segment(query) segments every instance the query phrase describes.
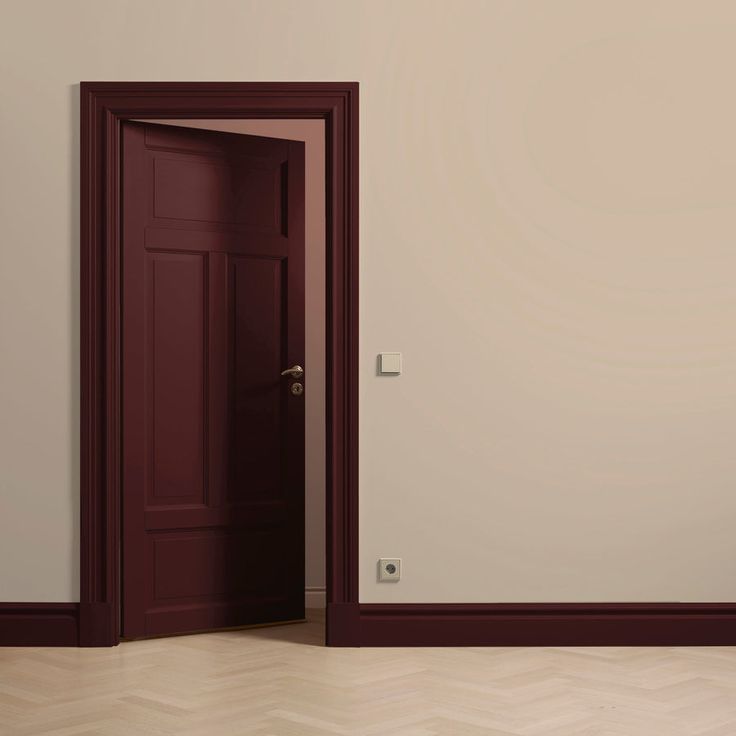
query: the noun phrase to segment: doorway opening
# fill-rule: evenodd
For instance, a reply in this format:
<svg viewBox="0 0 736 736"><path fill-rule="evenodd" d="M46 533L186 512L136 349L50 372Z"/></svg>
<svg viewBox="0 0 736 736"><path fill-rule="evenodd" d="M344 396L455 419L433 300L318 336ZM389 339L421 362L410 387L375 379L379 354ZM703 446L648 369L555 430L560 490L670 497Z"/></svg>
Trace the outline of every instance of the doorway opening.
<svg viewBox="0 0 736 736"><path fill-rule="evenodd" d="M122 638L131 638L304 620L306 608L324 608L325 346L324 293L325 249L324 122L319 120L157 120L123 123L122 205L123 209L123 337Z"/></svg>
<svg viewBox="0 0 736 736"><path fill-rule="evenodd" d="M357 85L353 83L238 84L84 83L82 89L83 434L81 644L104 646L131 637L301 619L305 608L327 606L326 642L335 645L356 643L357 597ZM276 252L293 236L299 240L298 216L302 216L301 286L298 254ZM308 171L301 204L295 182L306 155ZM234 430L246 452L223 452ZM153 333L166 334L167 319L175 338L156 342ZM224 406L234 387L241 392L234 408ZM261 244L249 253L242 235ZM140 202L132 221L126 201ZM260 207L237 209L244 197ZM140 219L136 246L128 245ZM187 192L205 194L186 203ZM209 503L220 492L226 503ZM157 442L162 457L152 460ZM306 495L295 501L294 488Z"/></svg>

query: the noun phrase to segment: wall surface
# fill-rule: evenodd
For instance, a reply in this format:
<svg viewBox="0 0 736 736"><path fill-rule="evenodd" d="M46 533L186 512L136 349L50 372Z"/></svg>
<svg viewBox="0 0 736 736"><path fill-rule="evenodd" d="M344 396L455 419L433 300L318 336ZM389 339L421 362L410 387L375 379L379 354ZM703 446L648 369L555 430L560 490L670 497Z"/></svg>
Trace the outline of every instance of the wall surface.
<svg viewBox="0 0 736 736"><path fill-rule="evenodd" d="M730 92L736 59L736 4L704 0L456 0L334 0L100 0L53 2L4 1L0 9L0 147L0 600L60 601L77 599L79 440L78 81L83 80L357 80L361 82L361 600L366 601L736 601L736 452L736 101ZM375 376L375 355L381 350L402 350L406 370L398 379ZM378 556L402 556L405 578L394 586L374 582Z"/></svg>

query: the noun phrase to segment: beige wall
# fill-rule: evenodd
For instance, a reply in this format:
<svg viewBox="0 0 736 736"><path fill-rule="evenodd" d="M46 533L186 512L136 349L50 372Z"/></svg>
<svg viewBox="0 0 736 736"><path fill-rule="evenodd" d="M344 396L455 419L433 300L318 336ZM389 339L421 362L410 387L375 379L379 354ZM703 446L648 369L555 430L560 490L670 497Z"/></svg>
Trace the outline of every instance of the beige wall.
<svg viewBox="0 0 736 736"><path fill-rule="evenodd" d="M736 6L732 2L631 0L323 1L172 0L29 2L6 0L1 7L0 188L0 600L74 600L77 596L78 502L78 80L359 80L361 84L361 597L362 601L736 600L736 452L736 145L732 74L736 61ZM375 354L382 350L403 350L406 373L395 380L375 376ZM375 583L377 556L402 556L405 578L395 586Z"/></svg>

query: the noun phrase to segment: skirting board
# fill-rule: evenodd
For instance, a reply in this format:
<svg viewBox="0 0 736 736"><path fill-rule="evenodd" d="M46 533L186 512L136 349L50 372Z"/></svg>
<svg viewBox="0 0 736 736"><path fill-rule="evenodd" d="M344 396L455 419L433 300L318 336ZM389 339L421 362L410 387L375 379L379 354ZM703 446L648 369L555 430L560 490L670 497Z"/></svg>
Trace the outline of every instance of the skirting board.
<svg viewBox="0 0 736 736"><path fill-rule="evenodd" d="M110 646L110 635L100 625L100 620L107 621L109 617L100 616L95 606L81 605L77 603L24 603L0 603L0 647L16 647L59 646L71 647L82 646ZM305 591L306 608L325 608L325 588L312 588Z"/></svg>
<svg viewBox="0 0 736 736"><path fill-rule="evenodd" d="M342 604L329 604L326 612L332 623L329 645L353 647L362 646L678 646L736 645L736 603L575 604ZM75 603L0 603L0 646L79 646L80 605ZM81 641L82 645L101 643Z"/></svg>
<svg viewBox="0 0 736 736"><path fill-rule="evenodd" d="M78 628L79 604L75 603L0 603L0 646L78 646L79 642Z"/></svg>
<svg viewBox="0 0 736 736"><path fill-rule="evenodd" d="M674 646L736 645L736 603L683 603L551 604L329 604L327 614L333 621L333 634L328 644L335 646Z"/></svg>
<svg viewBox="0 0 736 736"><path fill-rule="evenodd" d="M326 590L324 586L319 587L307 587L305 590L305 609L324 609L326 606Z"/></svg>

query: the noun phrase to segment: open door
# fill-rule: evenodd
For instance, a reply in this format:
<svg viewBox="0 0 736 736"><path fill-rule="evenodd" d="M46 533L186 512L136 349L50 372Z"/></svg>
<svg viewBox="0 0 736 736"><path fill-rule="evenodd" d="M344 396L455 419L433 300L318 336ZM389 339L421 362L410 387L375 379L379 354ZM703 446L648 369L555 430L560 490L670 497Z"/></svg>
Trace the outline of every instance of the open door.
<svg viewBox="0 0 736 736"><path fill-rule="evenodd" d="M123 124L122 311L122 356L123 636L130 638L304 618L304 396L307 377L291 367L304 367L304 143L283 140L128 122Z"/></svg>

